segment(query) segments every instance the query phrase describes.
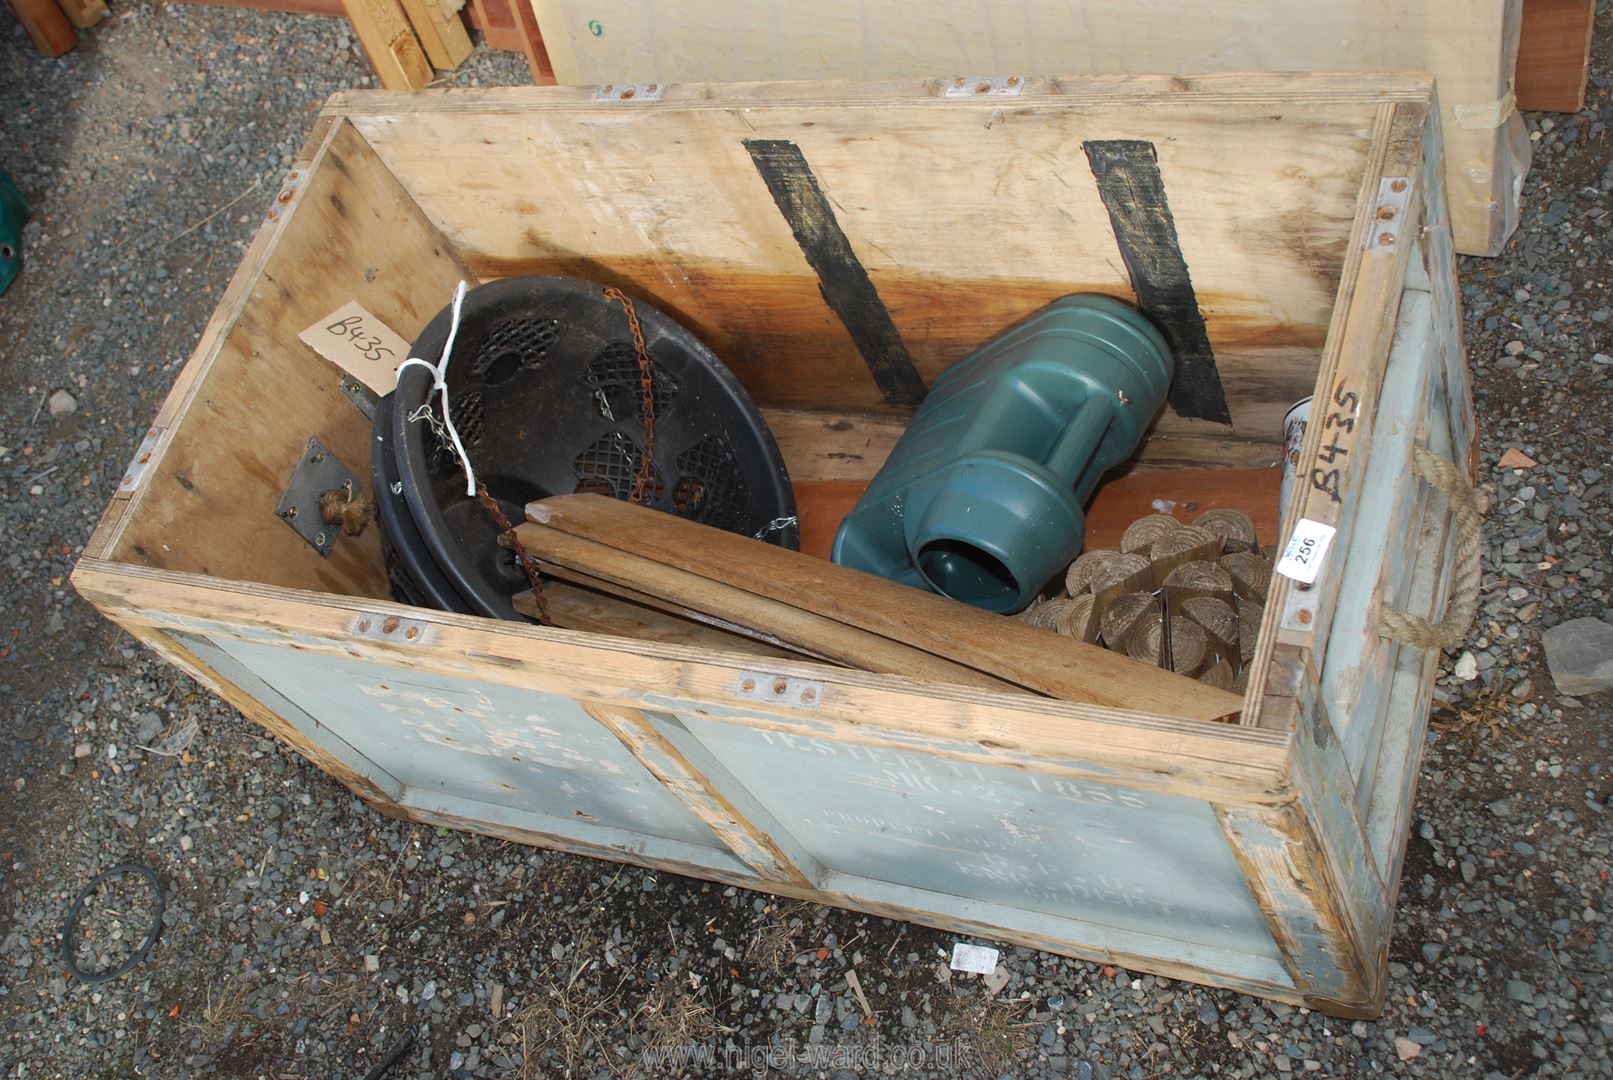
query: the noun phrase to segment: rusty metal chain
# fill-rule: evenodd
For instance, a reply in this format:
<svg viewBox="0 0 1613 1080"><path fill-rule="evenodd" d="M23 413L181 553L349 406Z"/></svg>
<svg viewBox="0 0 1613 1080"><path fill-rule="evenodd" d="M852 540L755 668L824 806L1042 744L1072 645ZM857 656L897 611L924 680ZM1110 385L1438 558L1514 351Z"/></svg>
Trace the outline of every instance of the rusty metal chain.
<svg viewBox="0 0 1613 1080"><path fill-rule="evenodd" d="M633 301L620 289L608 286L604 291L605 298L621 303L625 312L638 360L640 375L641 405L644 433L643 446L638 468L630 488L628 502L643 503L647 490L654 496L651 483L653 476L653 449L655 414L653 378L651 362Z"/></svg>
<svg viewBox="0 0 1613 1080"><path fill-rule="evenodd" d="M538 615L538 623L551 626L544 590L539 572L537 559L526 551L512 525L497 502L490 494L485 484L479 482L477 486L477 498L499 528L501 535L506 538L530 585Z"/></svg>
<svg viewBox="0 0 1613 1080"><path fill-rule="evenodd" d="M605 298L621 303L626 315L639 365L644 433L642 456L629 492L629 502L640 503L644 501L646 491L650 490L653 473L653 448L655 413L653 393L654 388L651 362L633 301L619 289L610 286L604 290ZM530 584L540 624L551 625L537 558L526 552L509 520L484 484L477 483L478 499L495 523L513 551Z"/></svg>

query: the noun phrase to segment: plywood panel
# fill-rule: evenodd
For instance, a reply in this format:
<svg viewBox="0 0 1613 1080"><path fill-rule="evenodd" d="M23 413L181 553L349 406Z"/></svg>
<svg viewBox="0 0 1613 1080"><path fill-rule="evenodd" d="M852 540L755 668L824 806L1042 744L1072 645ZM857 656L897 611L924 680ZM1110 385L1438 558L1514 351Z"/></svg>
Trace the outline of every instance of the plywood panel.
<svg viewBox="0 0 1613 1080"><path fill-rule="evenodd" d="M451 799L502 807L549 820L548 831L577 831L585 826L675 843L682 858L737 871L743 869L705 824L694 817L607 729L591 718L575 700L556 694L483 685L473 680L405 671L366 661L298 653L262 644L219 638L213 644L267 684L276 687L308 717L349 744L363 747L366 756L419 800Z"/></svg>
<svg viewBox="0 0 1613 1080"><path fill-rule="evenodd" d="M559 83L725 81L1005 74L1288 71L1429 71L1436 75L1444 111L1450 169L1448 179L1459 251L1492 255L1516 225L1516 191L1529 162L1514 155L1522 121L1496 105L1508 97L1521 0L1344 0L1329 4L1255 0L1210 5L1197 0L1030 0L985 4L963 0L890 0L877 4L832 0L810 4L724 0L644 0L607 9L579 0L534 0ZM1487 110L1491 121L1480 123L1472 110Z"/></svg>
<svg viewBox="0 0 1613 1080"><path fill-rule="evenodd" d="M176 390L159 445L160 459L128 498L123 520L129 525L115 534L118 559L245 580L273 581L344 594L388 596L377 528L337 540L329 559L322 557L274 512L311 435L368 485L371 423L339 388L341 371L297 338L302 330L354 299L409 340L446 301L466 271L354 129L338 123L308 172L295 170L274 200L264 230L274 238L273 252L236 281Z"/></svg>
<svg viewBox="0 0 1613 1080"><path fill-rule="evenodd" d="M1017 912L1085 923L1085 943L1136 952L1138 936L1154 937L1162 923L1170 925L1181 956L1232 964L1249 977L1281 982L1286 978L1270 935L1209 805L1195 800L1040 777L1009 769L950 761L916 752L846 746L831 739L768 732L687 715L656 720L670 739L692 738L717 758L826 870L845 880L862 879L980 901Z"/></svg>
<svg viewBox="0 0 1613 1080"><path fill-rule="evenodd" d="M616 282L676 314L714 348L764 406L888 411L854 341L823 300L820 284L752 161L746 140L787 139L800 148L926 382L980 344L1058 296L1088 290L1135 298L1082 144L1089 140L1151 140L1233 417L1232 434L1274 439L1283 411L1311 388L1344 256L1372 128L1354 87L1319 80L1306 86L1320 99L1288 113L1237 80L1210 81L1201 94L1163 80L1144 100L1095 110L1091 88L1032 81L1014 101L948 100L936 84L897 83L859 87L671 88L660 102L601 106L589 95L557 88L469 92L418 104L382 96L338 100L411 195L480 276L565 272ZM1165 414L1161 431L1229 433L1224 425ZM411 117L398 124L392 103Z"/></svg>

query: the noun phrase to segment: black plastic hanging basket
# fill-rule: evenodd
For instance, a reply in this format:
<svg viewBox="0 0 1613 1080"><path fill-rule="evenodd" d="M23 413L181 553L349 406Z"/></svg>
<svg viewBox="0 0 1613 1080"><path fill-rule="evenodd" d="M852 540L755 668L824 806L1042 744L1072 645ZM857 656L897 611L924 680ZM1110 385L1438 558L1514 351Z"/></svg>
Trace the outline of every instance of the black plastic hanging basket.
<svg viewBox="0 0 1613 1080"><path fill-rule="evenodd" d="M627 500L643 454L644 430L640 366L624 309L599 283L559 276L505 278L467 292L446 376L450 413L476 475L512 523L523 521L526 502L584 490ZM720 360L683 326L641 300L635 306L651 362L654 424L649 478L641 502L653 508L793 549L798 545L793 494L780 451L754 402ZM478 498L466 494L466 480L441 423L441 398L430 371L413 364L402 371L397 389L376 408L373 468L393 590L407 603L519 621L510 599L529 585L513 554L498 544L499 528ZM426 325L410 354L436 364L451 329L451 304Z"/></svg>

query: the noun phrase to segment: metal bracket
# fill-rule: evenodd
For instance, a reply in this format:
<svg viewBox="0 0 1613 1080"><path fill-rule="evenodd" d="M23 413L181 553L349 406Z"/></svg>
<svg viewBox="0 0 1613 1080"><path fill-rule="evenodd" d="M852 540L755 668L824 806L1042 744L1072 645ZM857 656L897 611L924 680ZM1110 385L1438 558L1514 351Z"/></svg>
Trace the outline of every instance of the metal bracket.
<svg viewBox="0 0 1613 1080"><path fill-rule="evenodd" d="M816 708L821 703L825 685L820 681L752 671L743 671L738 679L735 690L736 697L744 699L792 705L803 708Z"/></svg>
<svg viewBox="0 0 1613 1080"><path fill-rule="evenodd" d="M325 492L346 486L356 497L362 490L358 476L336 459L316 438L310 437L276 510L277 515L322 555L328 558L341 528L325 523L319 505L320 498Z"/></svg>
<svg viewBox="0 0 1613 1080"><path fill-rule="evenodd" d="M340 379L340 389L353 403L366 418L373 421L375 408L380 398L377 394L353 375L343 372Z"/></svg>
<svg viewBox="0 0 1613 1080"><path fill-rule="evenodd" d="M1363 241L1363 249L1368 251L1392 249L1400 236L1413 185L1412 177L1385 177L1381 179L1376 202Z"/></svg>
<svg viewBox="0 0 1613 1080"><path fill-rule="evenodd" d="M147 430L118 487L118 493L131 494L138 489L155 461L155 448L165 429L156 425Z"/></svg>
<svg viewBox="0 0 1613 1080"><path fill-rule="evenodd" d="M355 637L398 644L421 644L425 642L430 628L424 623L394 615L383 615L365 612L355 617L348 627L349 633Z"/></svg>
<svg viewBox="0 0 1613 1080"><path fill-rule="evenodd" d="M597 88L592 98L593 102L609 102L613 101L628 102L653 102L661 99L664 92L664 85L657 83L621 83L603 85Z"/></svg>
<svg viewBox="0 0 1613 1080"><path fill-rule="evenodd" d="M973 76L959 75L953 77L946 83L943 96L950 98L960 98L982 96L1017 96L1021 94L1026 80L1017 75Z"/></svg>

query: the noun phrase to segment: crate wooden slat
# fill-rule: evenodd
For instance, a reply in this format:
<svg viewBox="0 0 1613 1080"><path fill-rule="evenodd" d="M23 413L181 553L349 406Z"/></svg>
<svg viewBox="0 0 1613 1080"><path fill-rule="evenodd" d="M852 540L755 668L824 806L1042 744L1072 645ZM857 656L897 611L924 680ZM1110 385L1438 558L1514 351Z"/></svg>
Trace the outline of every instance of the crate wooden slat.
<svg viewBox="0 0 1613 1080"><path fill-rule="evenodd" d="M74 573L74 584L92 603L386 813L850 907L1359 1016L1381 1007L1391 915L1436 656L1376 636L1383 603L1435 615L1446 604L1455 550L1444 498L1402 478L1412 443L1465 464L1474 442L1433 88L1422 76L1222 76L1029 79L1013 97L948 96L946 81L668 86L632 102L559 87L333 97ZM1357 394L1348 440L1306 446L1302 476L1347 460L1336 478L1310 485L1291 510L1340 528L1315 588L1275 587L1240 723L1220 724L851 671L803 660L448 615L392 603L374 530L320 555L274 515L282 490L310 435L366 475L370 422L339 389L339 373L296 335L352 299L412 339L460 280L539 272L582 272L674 311L726 360L766 411L797 484L861 484L875 473L911 409L888 403L846 327L836 318L745 143L789 140L809 165L925 380L1046 300L1082 288L1135 296L1085 144L1152 146L1231 422L1163 412L1125 482L1131 489L1180 470L1269 468L1280 457L1280 414L1297 396Z"/></svg>

